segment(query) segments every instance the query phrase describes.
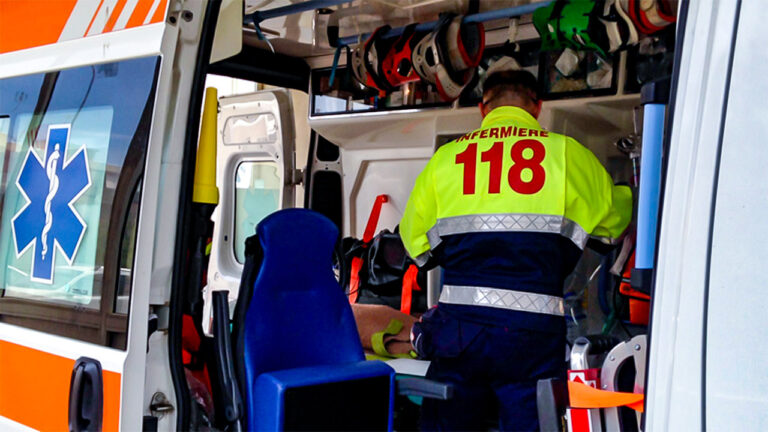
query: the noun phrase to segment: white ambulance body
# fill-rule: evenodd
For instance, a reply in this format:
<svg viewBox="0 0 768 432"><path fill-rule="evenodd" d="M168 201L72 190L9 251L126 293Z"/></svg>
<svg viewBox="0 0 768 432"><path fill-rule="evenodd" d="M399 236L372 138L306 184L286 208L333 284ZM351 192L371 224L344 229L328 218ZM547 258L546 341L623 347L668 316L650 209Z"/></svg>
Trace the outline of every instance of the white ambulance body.
<svg viewBox="0 0 768 432"><path fill-rule="evenodd" d="M244 241L262 217L281 208L304 207L322 212L341 227L341 235L362 238L376 196L387 194L377 229L396 228L416 177L439 145L480 125L478 107L463 104L357 111L352 101L318 93L317 81L334 67L334 52L325 35L330 17L338 13L341 36L369 33L384 21L395 27L434 20L441 11L466 12L470 1L369 0L341 1L66 0L40 3L0 0L0 261L0 430L73 430L73 418L99 416L103 430L189 430L196 406L185 374L182 335L188 228L204 86L219 88L216 177L219 190L205 291L203 328L208 331L211 291L228 290L231 312L237 300L244 258ZM645 365L643 430L762 430L768 428L768 351L761 319L768 308L768 297L762 295L762 261L767 252L768 185L762 175L768 165L768 121L768 71L762 28L768 20L768 12L758 0L680 1L673 75L665 121L659 214L648 215L659 227L647 235L656 241L647 358ZM591 149L609 169L625 173L631 162L613 144L637 131L635 108L641 106L640 92L626 90L626 56L621 57L610 92L544 101L540 122L545 128L572 136ZM510 16L486 23L486 47L502 47L506 41L540 43L530 19L531 8L547 1L482 2L481 10L526 7L516 31L509 30ZM416 360L391 363L398 373L422 376L429 363ZM260 23L263 41L244 16L281 10ZM431 305L440 289L439 272L432 271L427 282ZM57 157L64 161L62 171L47 168ZM96 403L83 404L84 393Z"/></svg>

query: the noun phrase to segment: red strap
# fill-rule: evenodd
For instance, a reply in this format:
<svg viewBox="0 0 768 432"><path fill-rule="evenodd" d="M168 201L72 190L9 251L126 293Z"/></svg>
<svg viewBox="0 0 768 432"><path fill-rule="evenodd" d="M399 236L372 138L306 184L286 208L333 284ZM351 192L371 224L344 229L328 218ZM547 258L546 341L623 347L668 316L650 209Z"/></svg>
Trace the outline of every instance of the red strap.
<svg viewBox="0 0 768 432"><path fill-rule="evenodd" d="M409 315L411 314L412 298L412 291L420 291L421 289L417 283L418 267L415 265L411 264L405 274L403 280L400 311L405 314Z"/></svg>
<svg viewBox="0 0 768 432"><path fill-rule="evenodd" d="M568 410L569 414L568 416L569 420L568 430L574 432L592 432L590 414L589 409L584 409L572 408Z"/></svg>
<svg viewBox="0 0 768 432"><path fill-rule="evenodd" d="M361 269L363 264L363 260L359 257L354 257L351 264L351 268L350 287L348 296L350 304L356 303L358 298L360 282L359 277L359 273Z"/></svg>
<svg viewBox="0 0 768 432"><path fill-rule="evenodd" d="M637 2L638 0L628 0L627 5L627 12L635 25L640 32L644 34L648 34L651 33L651 30L645 27L643 21L640 19L638 9Z"/></svg>
<svg viewBox="0 0 768 432"><path fill-rule="evenodd" d="M389 202L388 195L383 194L378 196L377 196L370 214L364 234L363 241L366 245L371 242L375 234L379 219L381 210L383 203Z"/></svg>
<svg viewBox="0 0 768 432"><path fill-rule="evenodd" d="M376 233L376 228L379 224L379 217L381 214L381 205L390 200L388 195L379 195L374 202L371 210L371 214L368 218L368 223L365 227L365 233L363 233L363 248L367 248ZM357 297L360 286L360 271L363 267L363 259L355 256L352 260L352 268L350 269L349 286L349 303L357 303Z"/></svg>
<svg viewBox="0 0 768 432"><path fill-rule="evenodd" d="M629 8L633 10L635 16L638 21L636 21L637 26L643 33L647 34L651 34L663 29L663 27L659 27L650 22L644 10L640 6L640 0L629 0Z"/></svg>
<svg viewBox="0 0 768 432"><path fill-rule="evenodd" d="M374 237L383 203L388 202L388 195L382 194L377 196L370 214L363 237L363 248L367 247ZM360 284L359 273L363 265L363 260L359 257L354 257L351 264L350 275L350 288L348 296L351 304L356 303L358 297Z"/></svg>

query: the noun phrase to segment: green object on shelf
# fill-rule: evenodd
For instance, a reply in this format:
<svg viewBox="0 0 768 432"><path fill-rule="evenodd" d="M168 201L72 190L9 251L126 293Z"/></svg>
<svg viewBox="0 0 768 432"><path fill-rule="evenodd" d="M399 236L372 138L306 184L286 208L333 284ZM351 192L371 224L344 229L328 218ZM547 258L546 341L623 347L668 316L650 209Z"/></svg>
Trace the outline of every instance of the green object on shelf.
<svg viewBox="0 0 768 432"><path fill-rule="evenodd" d="M535 10L533 14L533 23L541 38L541 50L544 51L558 50L563 48L558 35L559 29L558 24L559 16L553 16L557 5L559 14L558 0L546 6L541 7Z"/></svg>
<svg viewBox="0 0 768 432"><path fill-rule="evenodd" d="M564 4L559 22L559 26L560 34L566 43L578 50L596 51L604 56L605 54L598 41L601 36L599 32L605 31L598 18L593 16L596 4L593 0L571 0Z"/></svg>
<svg viewBox="0 0 768 432"><path fill-rule="evenodd" d="M541 51L548 51L561 50L567 48L580 51L595 51L605 56L603 48L606 36L604 27L597 15L596 4L594 0L557 0L533 12L533 23L541 38Z"/></svg>

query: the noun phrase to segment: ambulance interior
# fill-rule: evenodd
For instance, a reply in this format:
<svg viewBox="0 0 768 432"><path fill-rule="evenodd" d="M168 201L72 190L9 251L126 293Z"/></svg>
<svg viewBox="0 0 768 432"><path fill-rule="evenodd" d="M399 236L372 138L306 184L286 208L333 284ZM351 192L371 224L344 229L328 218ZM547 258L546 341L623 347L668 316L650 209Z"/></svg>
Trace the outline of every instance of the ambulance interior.
<svg viewBox="0 0 768 432"><path fill-rule="evenodd" d="M451 397L451 386L422 380L430 363L413 354L408 340L409 326L440 297L440 268L419 272L401 259L396 265L382 257L389 249L416 177L439 146L481 126L481 85L488 71L519 68L531 71L539 80L542 110L538 120L545 129L573 137L595 154L617 184L631 185L637 204L645 106L667 93L675 55L677 2L664 1L636 2L652 5L641 14L626 14L633 1L572 1L374 0L301 2L245 0L242 53L210 65L207 85L219 89L217 180L221 198L212 218L214 226L203 311L196 343L189 345L185 365L193 408L192 424L226 430L249 423L245 400L254 394L240 384L238 398L225 394L238 375L225 360L211 360L219 350L215 311L228 311L233 320L242 319L239 293L249 250L244 240L269 213L283 208L304 207L325 215L339 230L333 270L353 308L367 358L385 360L397 374L391 427L397 430L418 429L419 397ZM629 282L634 260L636 220L636 216L618 245L591 241L563 290L569 344L568 369L575 371L568 379L614 391L643 393L650 296ZM467 17L482 25L478 64L461 77L471 76L457 98L448 98L420 77L382 91L363 84L350 63L377 29L394 43L407 25L418 23L416 37L428 34L446 13ZM577 413L563 402L564 382L539 383L539 414L542 430L573 428ZM584 410L595 430L640 430L640 414L626 407ZM542 36L533 19L537 13L551 32ZM377 415L371 398L359 412ZM310 396L334 400L336 389ZM575 26L566 36L558 18ZM370 262L382 266L382 274L369 271ZM664 25L653 26L647 21L667 17ZM355 268L356 257L364 257L363 269ZM328 350L335 350L333 337L325 342ZM301 415L286 407L285 416ZM306 393L292 402L308 401ZM394 320L402 324L386 329Z"/></svg>

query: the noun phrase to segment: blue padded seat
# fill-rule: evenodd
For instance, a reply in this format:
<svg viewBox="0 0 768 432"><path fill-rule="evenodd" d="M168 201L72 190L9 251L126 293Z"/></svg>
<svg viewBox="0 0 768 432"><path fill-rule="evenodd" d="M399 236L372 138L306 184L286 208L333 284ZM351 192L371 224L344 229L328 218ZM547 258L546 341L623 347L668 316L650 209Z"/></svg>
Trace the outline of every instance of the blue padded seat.
<svg viewBox="0 0 768 432"><path fill-rule="evenodd" d="M257 228L257 235L263 251L263 258L244 317L242 344L248 430L279 430L289 427L304 428L313 424L310 418L303 419L306 423L298 423L288 417L307 413L306 408L286 406L288 398L298 404L306 404L308 397L321 399L313 404L327 408L329 416L337 421L347 415L342 408L358 401L384 399L383 406L355 408L356 411L371 409L384 415L384 429L391 429L394 394L394 371L382 362L366 362L350 305L332 270L333 252L339 232L331 221L319 213L304 209L286 209L274 213L260 222ZM348 429L344 424L318 425L319 428ZM323 412L314 412L318 422L324 423ZM350 380L361 380L367 384L357 386ZM348 427L360 429L366 425L355 424Z"/></svg>

